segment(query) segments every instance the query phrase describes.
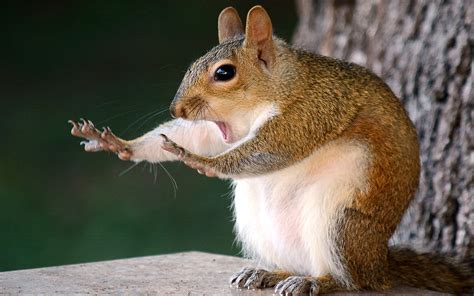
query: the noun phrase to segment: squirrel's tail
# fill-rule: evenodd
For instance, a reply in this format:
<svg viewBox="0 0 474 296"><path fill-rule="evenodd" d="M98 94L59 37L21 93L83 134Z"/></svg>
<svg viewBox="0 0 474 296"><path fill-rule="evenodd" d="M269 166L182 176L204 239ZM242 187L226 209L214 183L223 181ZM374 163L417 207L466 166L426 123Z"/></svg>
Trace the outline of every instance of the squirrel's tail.
<svg viewBox="0 0 474 296"><path fill-rule="evenodd" d="M474 279L473 262L472 258L461 264L455 264L438 255L429 253L418 253L412 250L398 247L391 247L389 251L389 268L393 278L403 284L415 287L428 289L456 294L474 293Z"/></svg>

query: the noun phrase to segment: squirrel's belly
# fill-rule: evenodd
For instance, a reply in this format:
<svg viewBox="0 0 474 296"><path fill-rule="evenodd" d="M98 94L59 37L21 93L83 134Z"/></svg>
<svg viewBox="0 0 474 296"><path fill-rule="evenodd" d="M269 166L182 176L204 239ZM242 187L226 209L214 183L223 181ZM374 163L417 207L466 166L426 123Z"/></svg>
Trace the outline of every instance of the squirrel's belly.
<svg viewBox="0 0 474 296"><path fill-rule="evenodd" d="M257 260L268 268L277 267L297 274L318 276L330 273L343 276L344 270L339 258L332 232L341 209L352 201L355 191L364 187L368 160L368 153L366 148L358 144L337 141L322 148L303 161L290 167L268 175L245 179L235 180L234 207L236 222L235 229L246 255Z"/></svg>
<svg viewBox="0 0 474 296"><path fill-rule="evenodd" d="M290 206L283 212L281 208L283 205L276 200L270 202L268 196L273 197L269 191L271 189L265 186L260 178L248 180L242 180L236 181L234 203L234 208L236 220L236 231L238 238L241 242L245 255L256 260L266 268L283 268L286 270L297 273L309 273L310 269L306 261L307 254L304 249L296 228L298 211ZM288 193L283 193L276 197L282 197Z"/></svg>

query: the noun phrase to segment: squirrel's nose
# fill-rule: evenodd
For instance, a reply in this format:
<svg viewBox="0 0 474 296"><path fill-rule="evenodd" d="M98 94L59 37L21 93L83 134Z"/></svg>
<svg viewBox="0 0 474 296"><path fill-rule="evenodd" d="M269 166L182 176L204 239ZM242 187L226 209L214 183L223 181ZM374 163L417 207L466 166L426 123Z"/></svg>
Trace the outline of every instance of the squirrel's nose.
<svg viewBox="0 0 474 296"><path fill-rule="evenodd" d="M171 104L170 107L170 113L172 118L176 118L176 108L175 104Z"/></svg>
<svg viewBox="0 0 474 296"><path fill-rule="evenodd" d="M173 103L170 107L170 113L173 119L174 118L181 118L185 119L187 118L187 114L185 108L181 105L183 104L177 104Z"/></svg>
<svg viewBox="0 0 474 296"><path fill-rule="evenodd" d="M170 105L170 113L172 117L172 118L176 118L180 116L179 115L177 111L177 104L181 96L179 89L178 91L175 95Z"/></svg>

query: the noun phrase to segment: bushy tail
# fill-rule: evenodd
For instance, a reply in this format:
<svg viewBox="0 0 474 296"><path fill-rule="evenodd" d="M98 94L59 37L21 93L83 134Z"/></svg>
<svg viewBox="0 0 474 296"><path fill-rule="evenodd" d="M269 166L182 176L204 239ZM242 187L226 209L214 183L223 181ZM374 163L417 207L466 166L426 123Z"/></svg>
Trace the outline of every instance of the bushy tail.
<svg viewBox="0 0 474 296"><path fill-rule="evenodd" d="M395 247L391 247L389 251L389 267L394 279L399 281L403 284L415 287L428 289L456 294L474 293L474 260L470 259L465 262L460 264L456 264L438 255L429 253L418 253L409 249Z"/></svg>

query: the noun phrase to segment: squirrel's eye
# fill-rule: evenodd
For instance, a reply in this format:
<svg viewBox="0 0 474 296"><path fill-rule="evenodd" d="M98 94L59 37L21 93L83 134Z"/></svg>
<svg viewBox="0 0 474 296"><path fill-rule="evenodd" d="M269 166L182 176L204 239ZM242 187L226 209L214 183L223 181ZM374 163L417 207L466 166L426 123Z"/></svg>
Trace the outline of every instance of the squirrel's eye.
<svg viewBox="0 0 474 296"><path fill-rule="evenodd" d="M216 69L215 73L214 74L214 80L217 81L227 81L231 79L235 76L236 70L234 66L229 64L225 64Z"/></svg>

